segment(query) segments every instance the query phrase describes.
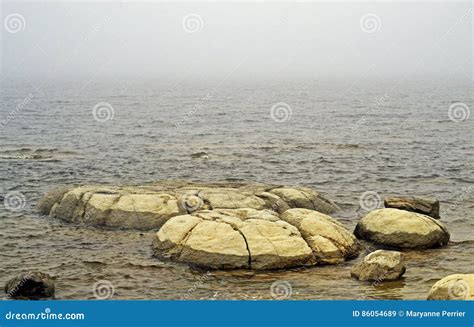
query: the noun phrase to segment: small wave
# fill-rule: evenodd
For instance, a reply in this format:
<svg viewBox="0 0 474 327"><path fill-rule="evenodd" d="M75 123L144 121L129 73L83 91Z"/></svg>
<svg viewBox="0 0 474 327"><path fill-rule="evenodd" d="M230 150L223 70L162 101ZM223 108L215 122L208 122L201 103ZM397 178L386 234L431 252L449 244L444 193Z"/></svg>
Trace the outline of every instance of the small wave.
<svg viewBox="0 0 474 327"><path fill-rule="evenodd" d="M339 148L351 148L358 149L356 148L361 148L363 147L359 144L336 144L336 147Z"/></svg>
<svg viewBox="0 0 474 327"><path fill-rule="evenodd" d="M45 159L46 157L39 155L34 155L15 154L11 155L0 155L0 160L38 160Z"/></svg>
<svg viewBox="0 0 474 327"><path fill-rule="evenodd" d="M82 262L84 265L91 266L96 266L107 265L107 264L101 261L97 260L82 260Z"/></svg>
<svg viewBox="0 0 474 327"><path fill-rule="evenodd" d="M24 147L26 148L11 149L7 149L0 151L0 160L37 160L54 161L58 161L61 157L77 155L77 152L69 150L62 150L55 148L43 148L33 149Z"/></svg>
<svg viewBox="0 0 474 327"><path fill-rule="evenodd" d="M136 261L133 261L126 263L122 266L136 268L168 268L173 267L173 265L168 263L162 262L148 262L142 261L138 262Z"/></svg>

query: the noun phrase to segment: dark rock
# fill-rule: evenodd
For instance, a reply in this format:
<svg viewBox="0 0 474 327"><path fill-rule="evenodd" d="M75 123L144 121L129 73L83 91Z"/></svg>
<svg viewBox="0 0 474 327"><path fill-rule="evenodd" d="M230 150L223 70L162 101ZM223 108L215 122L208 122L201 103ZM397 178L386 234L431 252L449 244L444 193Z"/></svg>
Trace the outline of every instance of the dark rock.
<svg viewBox="0 0 474 327"><path fill-rule="evenodd" d="M5 292L8 297L18 299L32 299L49 298L53 298L55 293L55 285L53 280L51 276L45 273L39 272L29 272L21 274L7 282L5 286Z"/></svg>
<svg viewBox="0 0 474 327"><path fill-rule="evenodd" d="M424 214L436 219L440 219L439 210L439 201L435 199L431 199L406 196L408 197L386 197L384 200L384 206L387 208L393 208Z"/></svg>
<svg viewBox="0 0 474 327"><path fill-rule="evenodd" d="M70 190L70 188L66 187L58 187L56 188L51 190L45 195L41 198L37 204L37 208L40 212L42 214L48 215L50 212L54 204L60 202L63 196L66 192Z"/></svg>
<svg viewBox="0 0 474 327"><path fill-rule="evenodd" d="M205 152L199 152L191 154L191 158L196 159L203 159L207 160L209 159L209 155Z"/></svg>

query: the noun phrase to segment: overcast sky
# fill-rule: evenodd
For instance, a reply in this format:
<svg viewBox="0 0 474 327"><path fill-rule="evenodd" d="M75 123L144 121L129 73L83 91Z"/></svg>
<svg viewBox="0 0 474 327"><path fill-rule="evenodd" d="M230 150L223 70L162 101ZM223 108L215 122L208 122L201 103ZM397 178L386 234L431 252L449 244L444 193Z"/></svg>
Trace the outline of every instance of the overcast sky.
<svg viewBox="0 0 474 327"><path fill-rule="evenodd" d="M308 3L195 3L143 2L139 3L89 2L66 3L50 1L46 2L2 2L2 77L16 76L29 78L45 76L56 77L94 74L102 77L122 75L151 78L215 77L248 78L277 76L281 78L322 76L335 77L365 76L386 77L408 73L415 75L453 75L472 74L472 2L438 3L370 3L366 2Z"/></svg>

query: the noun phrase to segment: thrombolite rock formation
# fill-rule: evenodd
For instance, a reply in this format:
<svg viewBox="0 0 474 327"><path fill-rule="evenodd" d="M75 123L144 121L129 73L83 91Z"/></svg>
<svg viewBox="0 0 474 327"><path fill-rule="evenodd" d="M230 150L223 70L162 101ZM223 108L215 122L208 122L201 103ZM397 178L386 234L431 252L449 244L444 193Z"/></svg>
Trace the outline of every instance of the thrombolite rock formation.
<svg viewBox="0 0 474 327"><path fill-rule="evenodd" d="M387 208L394 208L414 212L426 215L436 219L440 219L439 210L439 201L435 199L422 198L418 197L406 196L390 196L384 198L384 206Z"/></svg>
<svg viewBox="0 0 474 327"><path fill-rule="evenodd" d="M359 221L355 229L354 234L359 238L374 242L380 244L397 248L430 248L446 245L450 239L450 235L446 228L438 221L428 216L408 211L390 208L373 210Z"/></svg>
<svg viewBox="0 0 474 327"><path fill-rule="evenodd" d="M474 300L474 274L454 274L445 277L434 284L429 292L427 299L430 300Z"/></svg>
<svg viewBox="0 0 474 327"><path fill-rule="evenodd" d="M150 230L158 230L153 243L154 255L207 268L226 269L248 268L255 269L275 269L318 264L334 264L357 256L360 251L360 245L356 238L341 224L326 214L334 212L339 207L310 188L260 184L236 183L193 183L178 181L164 181L148 185L114 187L108 186L86 186L52 191L45 195L38 205L41 212L66 221L101 226Z"/></svg>
<svg viewBox="0 0 474 327"><path fill-rule="evenodd" d="M398 279L405 273L406 269L401 252L395 251L378 250L369 254L360 262L351 268L351 276L364 281L389 281Z"/></svg>
<svg viewBox="0 0 474 327"><path fill-rule="evenodd" d="M199 211L191 214L173 217L157 232L153 245L155 256L166 258L208 268L219 269L236 269L241 268L264 269L276 269L307 265L339 263L347 259L357 256L360 250L360 245L354 236L339 223L332 218L316 211L305 209L290 209L281 214L268 210L247 209L220 209Z"/></svg>
<svg viewBox="0 0 474 327"><path fill-rule="evenodd" d="M287 187L276 185L240 183L192 183L180 181L162 181L156 183L139 186L87 186L57 189L49 192L38 203L39 210L43 213L66 221L98 226L141 229L145 230L158 229L172 217L202 210L251 208L257 210L267 209L281 213L292 207L306 208L329 214L337 210L337 206L310 188L300 187Z"/></svg>
<svg viewBox="0 0 474 327"><path fill-rule="evenodd" d="M13 278L6 283L4 290L8 297L18 299L31 299L50 298L54 297L55 291L55 285L53 280L51 276L45 273L39 272L30 272L21 274Z"/></svg>

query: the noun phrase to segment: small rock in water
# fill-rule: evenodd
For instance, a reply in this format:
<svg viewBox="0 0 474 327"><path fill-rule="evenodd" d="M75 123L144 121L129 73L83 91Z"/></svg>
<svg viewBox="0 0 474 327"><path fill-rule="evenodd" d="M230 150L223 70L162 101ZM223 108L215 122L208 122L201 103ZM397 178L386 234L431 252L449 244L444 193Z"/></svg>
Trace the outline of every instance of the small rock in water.
<svg viewBox="0 0 474 327"><path fill-rule="evenodd" d="M431 289L428 295L427 300L474 300L474 274L454 274L445 277L434 284Z"/></svg>
<svg viewBox="0 0 474 327"><path fill-rule="evenodd" d="M21 274L7 282L5 286L5 291L8 297L18 299L32 299L49 298L53 298L55 293L55 285L53 280L51 276L45 273L39 272L29 272Z"/></svg>
<svg viewBox="0 0 474 327"><path fill-rule="evenodd" d="M401 252L395 251L378 250L369 254L359 263L354 266L351 271L351 276L364 281L374 281L397 280L405 273L406 269Z"/></svg>
<svg viewBox="0 0 474 327"><path fill-rule="evenodd" d="M202 159L207 160L209 159L209 155L205 152L199 152L191 154L191 158L196 159Z"/></svg>
<svg viewBox="0 0 474 327"><path fill-rule="evenodd" d="M394 208L414 212L424 214L436 219L440 219L439 210L439 201L435 199L422 198L416 197L407 196L403 197L386 197L384 200L384 206L387 208Z"/></svg>

